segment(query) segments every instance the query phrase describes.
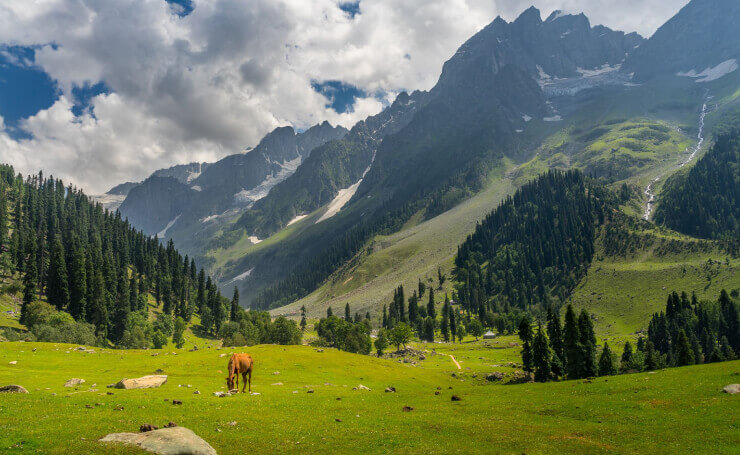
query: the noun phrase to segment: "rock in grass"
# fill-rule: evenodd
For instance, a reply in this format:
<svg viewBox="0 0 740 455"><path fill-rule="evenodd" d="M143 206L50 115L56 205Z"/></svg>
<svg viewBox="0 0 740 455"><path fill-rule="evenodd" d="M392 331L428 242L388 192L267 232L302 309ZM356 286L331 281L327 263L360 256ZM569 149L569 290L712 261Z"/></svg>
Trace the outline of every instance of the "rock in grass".
<svg viewBox="0 0 740 455"><path fill-rule="evenodd" d="M85 383L85 380L80 378L72 378L65 382L64 387L74 387L79 385Z"/></svg>
<svg viewBox="0 0 740 455"><path fill-rule="evenodd" d="M355 390L361 390L370 391L371 389L361 384L354 388L352 389Z"/></svg>
<svg viewBox="0 0 740 455"><path fill-rule="evenodd" d="M0 393L15 393L28 394L29 392L23 387L19 385L6 385L8 386L4 386L0 387Z"/></svg>
<svg viewBox="0 0 740 455"><path fill-rule="evenodd" d="M396 391L395 387L387 387L385 390L386 393L395 393Z"/></svg>
<svg viewBox="0 0 740 455"><path fill-rule="evenodd" d="M732 384L728 385L723 388L723 392L729 394L736 394L740 393L740 384Z"/></svg>
<svg viewBox="0 0 740 455"><path fill-rule="evenodd" d="M19 362L15 361L11 361L10 360L9 365L15 365Z"/></svg>
<svg viewBox="0 0 740 455"><path fill-rule="evenodd" d="M451 397L451 401L462 401L462 398L456 395L452 395Z"/></svg>
<svg viewBox="0 0 740 455"><path fill-rule="evenodd" d="M100 442L129 444L151 452L166 455L216 455L217 451L204 440L188 429L183 427L174 427L172 428L166 428L140 433L116 433L110 434L101 439Z"/></svg>
<svg viewBox="0 0 740 455"><path fill-rule="evenodd" d="M172 404L175 405L181 405L184 403L180 400L172 400Z"/></svg>
<svg viewBox="0 0 740 455"><path fill-rule="evenodd" d="M403 412L412 412L410 411L414 410L414 408L409 406L404 406L402 409Z"/></svg>
<svg viewBox="0 0 740 455"><path fill-rule="evenodd" d="M114 388L121 389L133 389L154 388L159 387L166 383L168 377L165 375L150 375L139 378L131 379L123 379L113 386Z"/></svg>
<svg viewBox="0 0 740 455"><path fill-rule="evenodd" d="M486 376L486 380L490 382L500 381L504 379L505 375L501 372L493 372L487 375Z"/></svg>
<svg viewBox="0 0 740 455"><path fill-rule="evenodd" d="M149 424L144 424L140 426L139 432L142 433L143 433L152 431L160 429L157 426Z"/></svg>

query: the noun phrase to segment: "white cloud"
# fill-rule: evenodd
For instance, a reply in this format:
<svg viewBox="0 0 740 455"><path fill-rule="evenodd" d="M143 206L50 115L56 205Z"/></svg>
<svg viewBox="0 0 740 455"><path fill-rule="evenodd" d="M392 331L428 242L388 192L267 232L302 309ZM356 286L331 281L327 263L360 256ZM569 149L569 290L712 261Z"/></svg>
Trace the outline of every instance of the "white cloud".
<svg viewBox="0 0 740 455"><path fill-rule="evenodd" d="M290 124L303 129L324 119L347 126L382 109L382 103L373 97L357 100L353 112L338 114L325 106L327 100L311 88L311 80L338 80L358 86L367 93L394 94L401 90L428 89L435 83L442 66L460 44L499 14L512 21L531 1L451 0L361 0L361 13L352 19L338 8L336 0L194 0L195 10L182 18L163 0L4 0L0 6L0 44L45 45L36 53L36 62L58 82L63 94L50 108L25 121L24 126L34 138L16 141L0 130L0 159L27 173L41 169L76 183L91 192L100 192L121 181L141 179L155 169L193 160L213 160L255 144L266 132L279 125ZM545 18L553 9L584 10L594 23L648 34L678 10L687 0L627 0L620 3L588 0L534 0ZM94 115L72 116L72 86L103 81L115 92L92 99Z"/></svg>

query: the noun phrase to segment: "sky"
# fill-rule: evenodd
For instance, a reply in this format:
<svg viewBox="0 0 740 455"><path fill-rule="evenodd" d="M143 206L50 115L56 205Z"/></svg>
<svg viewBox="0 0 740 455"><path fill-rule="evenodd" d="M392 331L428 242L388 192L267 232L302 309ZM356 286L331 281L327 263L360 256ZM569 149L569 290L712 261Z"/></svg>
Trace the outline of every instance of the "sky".
<svg viewBox="0 0 740 455"><path fill-rule="evenodd" d="M573 13L584 12L594 24L649 36L688 1L679 0L189 0L1 0L0 5L0 162L8 163L24 174L44 171L80 187L90 194L102 193L120 182L142 180L157 169L195 161L213 161L256 145L265 134L279 126L290 125L300 131L324 120L347 127L383 109L400 91L427 90L435 84L443 64L463 42L499 15L509 22L534 3L544 19L555 9Z"/></svg>

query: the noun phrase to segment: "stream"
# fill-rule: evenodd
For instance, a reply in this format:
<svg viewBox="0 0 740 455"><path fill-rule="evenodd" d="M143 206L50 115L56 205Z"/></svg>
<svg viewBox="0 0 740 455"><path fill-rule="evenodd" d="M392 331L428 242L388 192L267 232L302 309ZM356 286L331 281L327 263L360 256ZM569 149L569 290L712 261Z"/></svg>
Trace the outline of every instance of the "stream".
<svg viewBox="0 0 740 455"><path fill-rule="evenodd" d="M677 168L679 169L692 161L703 145L704 139L704 135L705 117L707 113L707 103L712 97L708 96L702 106L702 109L699 118L699 127L697 137L697 143L691 150L691 152L688 157L684 159L679 163ZM656 199L655 193L653 190L654 184L660 180L668 171L654 178L647 186L644 193L647 197L646 207L642 218L645 220L649 220L653 210Z"/></svg>

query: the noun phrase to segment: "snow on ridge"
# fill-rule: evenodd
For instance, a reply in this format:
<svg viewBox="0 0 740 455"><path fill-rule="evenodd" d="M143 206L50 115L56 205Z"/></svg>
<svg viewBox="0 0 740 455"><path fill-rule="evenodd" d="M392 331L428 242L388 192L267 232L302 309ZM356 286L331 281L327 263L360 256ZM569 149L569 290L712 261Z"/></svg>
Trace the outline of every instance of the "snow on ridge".
<svg viewBox="0 0 740 455"><path fill-rule="evenodd" d="M355 183L347 188L339 190L335 198L330 202L326 212L314 223L317 224L325 220L330 218L340 211L351 199L354 195L374 162L376 154L374 153L370 164L363 173L360 179Z"/></svg>
<svg viewBox="0 0 740 455"><path fill-rule="evenodd" d="M542 119L546 122L555 122L563 120L561 119L563 118L559 115L553 115L555 116L545 117Z"/></svg>
<svg viewBox="0 0 740 455"><path fill-rule="evenodd" d="M304 215L297 215L286 225L289 226L307 217L309 215L305 214L302 214Z"/></svg>
<svg viewBox="0 0 740 455"><path fill-rule="evenodd" d="M576 71L583 77L592 77L612 72L617 71L621 68L621 63L611 66L607 63L604 63L601 67L597 67L592 69L585 69L577 67Z"/></svg>
<svg viewBox="0 0 740 455"><path fill-rule="evenodd" d="M532 117L526 114L524 114L523 113L522 118L524 121L525 122L529 122L532 118Z"/></svg>
<svg viewBox="0 0 740 455"><path fill-rule="evenodd" d="M243 273L239 275L238 275L224 285L228 285L233 283L237 281L242 281L249 277L254 270L255 269L253 266L252 268Z"/></svg>
<svg viewBox="0 0 740 455"><path fill-rule="evenodd" d="M204 218L200 221L204 224L216 219L220 216L216 214L217 215L211 215Z"/></svg>
<svg viewBox="0 0 740 455"><path fill-rule="evenodd" d="M729 59L713 67L709 67L698 73L693 69L687 72L679 72L675 75L682 77L696 78L696 83L704 83L713 81L723 77L735 71L739 68L737 60L733 59Z"/></svg>
<svg viewBox="0 0 740 455"><path fill-rule="evenodd" d="M292 160L286 161L282 163L276 163L282 168L275 174L268 175L264 181L250 190L242 190L234 195L235 202L242 204L250 204L265 197L273 187L294 173L300 165L303 157L299 156Z"/></svg>
<svg viewBox="0 0 740 455"><path fill-rule="evenodd" d="M563 17L571 15L571 14L565 11L561 10L555 10L547 21L548 22L554 22L554 21Z"/></svg>
<svg viewBox="0 0 740 455"><path fill-rule="evenodd" d="M190 188L192 189L199 192L202 191L202 187L199 186L199 185L195 185Z"/></svg>
<svg viewBox="0 0 740 455"><path fill-rule="evenodd" d="M180 218L181 214L178 214L174 219L170 221L162 231L157 234L158 239L163 239L166 235L167 232L177 221Z"/></svg>

